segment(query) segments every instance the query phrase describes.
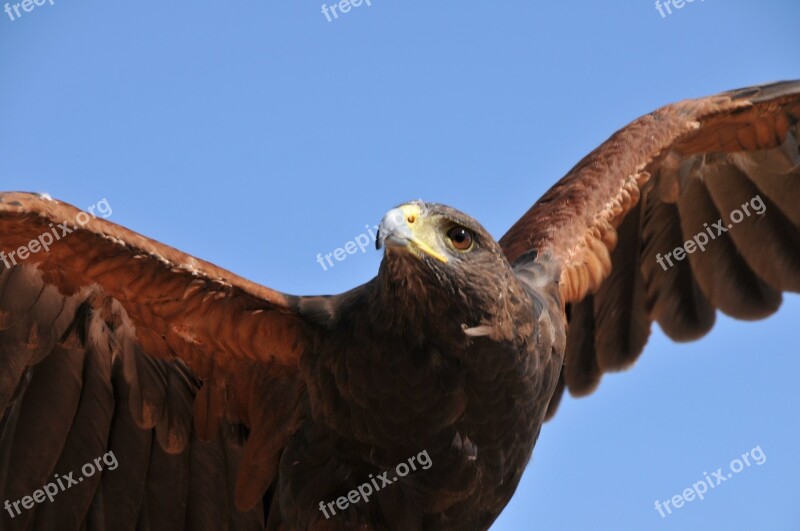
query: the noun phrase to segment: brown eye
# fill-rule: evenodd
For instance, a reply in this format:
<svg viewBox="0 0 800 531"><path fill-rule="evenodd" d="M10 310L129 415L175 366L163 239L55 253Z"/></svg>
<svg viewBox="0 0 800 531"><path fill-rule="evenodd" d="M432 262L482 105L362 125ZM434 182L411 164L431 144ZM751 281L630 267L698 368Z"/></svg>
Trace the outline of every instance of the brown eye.
<svg viewBox="0 0 800 531"><path fill-rule="evenodd" d="M465 251L470 249L473 244L473 233L463 227L454 227L448 231L447 235L455 248L460 251Z"/></svg>

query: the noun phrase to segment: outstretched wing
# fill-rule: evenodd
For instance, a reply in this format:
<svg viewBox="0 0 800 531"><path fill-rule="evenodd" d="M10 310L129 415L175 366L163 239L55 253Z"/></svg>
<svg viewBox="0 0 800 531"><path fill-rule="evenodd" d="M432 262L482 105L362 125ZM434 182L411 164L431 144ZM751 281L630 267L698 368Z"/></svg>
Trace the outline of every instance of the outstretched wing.
<svg viewBox="0 0 800 531"><path fill-rule="evenodd" d="M0 500L9 501L0 514L1 529L230 529L264 529L264 511L260 503L273 478L280 450L299 422L296 404L304 389L296 364L309 339L312 326L301 317L301 307L314 307L314 301L280 294L58 201L32 194L0 193L0 479Z"/></svg>
<svg viewBox="0 0 800 531"><path fill-rule="evenodd" d="M668 105L627 125L579 163L549 191L500 240L511 264L523 269L548 258L561 267L560 286L570 324L561 383L548 412L552 416L565 387L574 395L590 394L596 387L603 373L629 368L644 348L653 320L675 341L697 340L713 327L716 308L735 318L752 320L767 317L779 309L784 291L800 292L800 80L754 87Z"/></svg>

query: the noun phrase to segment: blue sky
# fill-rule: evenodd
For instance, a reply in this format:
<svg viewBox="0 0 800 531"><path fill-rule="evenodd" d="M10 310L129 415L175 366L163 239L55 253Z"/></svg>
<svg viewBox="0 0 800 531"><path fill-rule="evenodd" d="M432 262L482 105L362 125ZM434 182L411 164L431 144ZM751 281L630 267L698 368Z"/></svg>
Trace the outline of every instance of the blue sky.
<svg viewBox="0 0 800 531"><path fill-rule="evenodd" d="M416 197L450 204L474 216L498 238L540 195L584 155L629 121L671 101L767 81L800 77L800 4L794 0L698 0L662 18L651 0L628 2L439 2L372 0L328 23L318 2L139 2L122 6L114 2L53 0L13 20L0 11L0 182L5 190L42 191L84 208L106 198L113 208L112 220L276 289L301 294L341 292L370 279L377 270L381 255L373 249L351 255L325 272L316 259L362 234L393 205ZM723 317L705 340L685 345L672 344L656 329L639 363L626 373L606 377L591 398L565 401L556 420L546 425L518 492L493 529L602 530L798 529L800 525L796 478L800 476L800 448L797 328L800 298L789 295L780 313L766 322L739 323ZM768 460L747 468L707 494L661 519L654 500L666 500L758 445Z"/></svg>

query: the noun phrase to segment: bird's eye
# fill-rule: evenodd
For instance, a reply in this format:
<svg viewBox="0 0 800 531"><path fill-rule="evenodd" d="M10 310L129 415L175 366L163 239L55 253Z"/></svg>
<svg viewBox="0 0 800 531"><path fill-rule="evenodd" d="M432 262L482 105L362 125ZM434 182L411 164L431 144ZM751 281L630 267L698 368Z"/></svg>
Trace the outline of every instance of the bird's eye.
<svg viewBox="0 0 800 531"><path fill-rule="evenodd" d="M472 247L474 238L472 232L463 227L458 226L450 229L446 234L455 248L460 251L467 251Z"/></svg>

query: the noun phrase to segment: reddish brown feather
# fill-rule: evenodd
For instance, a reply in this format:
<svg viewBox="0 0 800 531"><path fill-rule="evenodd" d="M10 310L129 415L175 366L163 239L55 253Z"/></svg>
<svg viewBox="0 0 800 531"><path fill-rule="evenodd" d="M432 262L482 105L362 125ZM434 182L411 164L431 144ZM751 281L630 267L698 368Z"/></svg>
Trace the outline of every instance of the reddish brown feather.
<svg viewBox="0 0 800 531"><path fill-rule="evenodd" d="M680 341L700 338L713 326L715 306L733 315L745 318L763 317L775 311L780 303L780 290L797 291L800 274L797 233L800 222L800 155L797 139L800 134L800 80L745 89L669 105L630 123L580 162L554 186L499 240L510 262L521 268L529 261L553 260L561 267L560 286L564 304L571 304L571 327L582 327L569 333L564 379L569 390L582 395L594 388L602 371L627 367L643 349L651 320L657 320L668 336ZM715 248L678 262L664 271L656 260L689 240L706 222L710 225L760 189L770 201L771 216L750 220L736 233L713 242ZM713 201L699 180L709 175ZM593 300L594 310L589 316L585 301ZM734 164L745 173L732 171Z"/></svg>
<svg viewBox="0 0 800 531"><path fill-rule="evenodd" d="M150 357L136 340L137 331L149 339L151 352L169 353L194 348L178 341L173 347L144 326L135 327L124 308L100 288L84 289L68 297L42 282L42 275L29 266L0 271L0 310L6 310L4 329L0 330L0 358L7 368L0 393L10 405L4 416L0 456L0 489L14 500L30 494L52 479L53 472L71 472L113 448L120 463L120 470L85 480L52 504L16 517L12 528L23 528L33 520L38 528L52 528L56 521L70 522L73 528L91 521L93 528L123 529L139 520L155 527L182 529L188 516L168 508L172 506L187 507L194 494L180 486L193 465L187 458L190 441L198 442L192 433L192 403L199 384L177 358L172 361ZM256 387L244 388L235 402L213 407L214 423L220 428L226 417L234 422L257 418L264 436L253 440L258 449L268 445L273 460L297 424L289 422L302 387L295 368L282 365L273 357L274 370L251 361L238 369L230 358L225 370L213 375L215 384L237 378L237 369L247 378L258 371L260 387L273 389L267 401L250 398ZM229 499L230 510L219 517L241 529L257 529L264 526L261 505L250 511L238 513ZM237 450L224 450L228 468L223 471L205 471L228 479L238 461L243 444L240 440ZM256 478L251 496L263 494L273 477ZM272 385L271 379L292 381L289 386ZM204 358L194 352L186 358L205 363ZM219 491L224 498L232 494L233 487ZM117 368L112 378L111 365L115 358ZM155 433L156 445L150 445Z"/></svg>
<svg viewBox="0 0 800 531"><path fill-rule="evenodd" d="M140 318L147 327L170 340L178 340L203 346L206 352L216 351L233 358L275 359L286 365L295 365L303 342L301 323L294 315L290 297L248 281L213 265L185 254L97 217L54 243L49 252L32 253L25 263L38 265L47 280L56 284L65 294L73 293L85 285L99 283L109 296L118 299L137 325ZM78 210L69 205L30 194L0 193L0 232L3 236L1 249L9 253L50 229L49 225L65 222L74 225ZM157 351L150 354L168 357L167 352ZM242 327L247 328L248 334L240 334ZM187 363L198 364L200 360L192 359Z"/></svg>
<svg viewBox="0 0 800 531"><path fill-rule="evenodd" d="M301 385L297 373L297 361L307 342L306 324L297 312L302 301L252 283L219 268L103 220L95 218L53 244L49 251L32 254L24 263L38 267L46 282L52 282L63 294L70 295L94 283L110 305L108 318L136 334L123 334L120 355L128 387L129 407L136 424L143 429L155 428L159 450L182 455L190 439L194 423L203 438L212 439L223 422L259 422L252 444L254 448L269 449L269 460L274 460L293 425L284 423L292 416ZM68 205L32 194L0 194L0 250L11 251L50 229L50 224L74 223L78 210ZM0 399L7 401L29 361L22 356L5 356L0 363L9 364L5 385L0 385ZM257 469L266 475L248 474L245 506L252 507L270 484L274 474L264 467ZM180 380L194 377L169 368L176 358L182 360L193 374L207 384L197 405ZM263 386L277 389L267 401L254 400L256 387L228 385L249 378L255 365ZM288 387L272 383L287 378L293 383ZM14 308L8 318L18 318L20 310ZM96 300L95 308L106 304Z"/></svg>

